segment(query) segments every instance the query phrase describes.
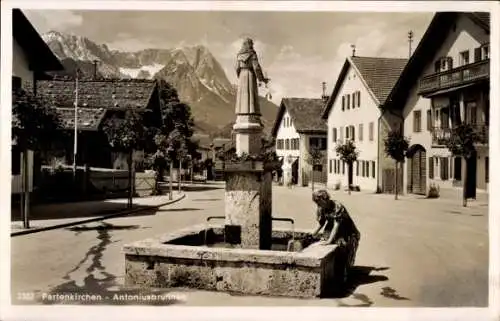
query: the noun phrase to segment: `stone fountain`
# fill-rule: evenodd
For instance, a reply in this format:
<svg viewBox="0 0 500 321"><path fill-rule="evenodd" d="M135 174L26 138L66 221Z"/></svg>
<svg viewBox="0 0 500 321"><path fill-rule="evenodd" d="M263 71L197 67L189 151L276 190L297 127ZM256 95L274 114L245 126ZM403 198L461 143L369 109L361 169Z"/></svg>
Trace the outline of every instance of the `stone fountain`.
<svg viewBox="0 0 500 321"><path fill-rule="evenodd" d="M257 295L304 297L319 297L329 295L336 286L336 273L338 266L337 245L307 247L313 241L309 231L295 230L293 219L272 217L272 164L262 156L261 139L263 127L260 118L257 89L257 80L267 84L268 80L263 75L251 39L247 39L238 55L237 75L239 80L236 107L236 121L233 129L236 135L237 158L225 165L225 216L208 217L205 223L164 235L124 246L125 260L125 285L132 286L163 288L179 287ZM286 221L292 224L290 229L273 229L273 221ZM219 219L221 225L209 223Z"/></svg>

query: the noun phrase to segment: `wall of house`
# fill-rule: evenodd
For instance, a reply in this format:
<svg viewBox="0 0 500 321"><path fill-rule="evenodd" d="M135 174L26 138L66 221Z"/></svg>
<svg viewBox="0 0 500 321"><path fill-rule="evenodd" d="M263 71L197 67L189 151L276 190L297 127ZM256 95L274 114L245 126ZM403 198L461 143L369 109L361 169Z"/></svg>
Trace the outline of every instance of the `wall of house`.
<svg viewBox="0 0 500 321"><path fill-rule="evenodd" d="M342 186L346 187L348 183L348 172L346 167L343 175L341 168L339 173L335 173L335 166L330 167L330 159L332 166L339 157L334 150L339 142L334 142L333 129L337 128L337 140L345 139L345 127L353 125L355 129L354 141L359 152L358 159L361 161L377 162L377 157L378 149L377 142L379 138L377 122L381 113L376 103L353 68L350 67L342 84L337 97L328 116L328 186L333 188L339 181ZM377 185L377 172L374 179L372 173L372 166L370 162L368 177L361 177L361 168L358 177L356 174L356 164L354 164L353 181L354 185L359 185L362 190L371 190L376 191ZM342 110L342 95L351 94L356 91L360 91L360 107L358 107ZM370 123L373 123L373 140L370 140L369 133ZM362 140L360 140L360 123L363 127ZM342 135L340 135L340 129L342 129Z"/></svg>
<svg viewBox="0 0 500 321"><path fill-rule="evenodd" d="M300 155L300 149L294 150L290 149L285 149L285 140L287 139L291 140L292 139L299 139L300 137L299 133L297 132L289 114L288 111L285 111L280 124L275 138L276 142L281 139L283 140L283 148L280 149L276 148L276 152L279 157L283 157L286 159L290 154L294 158L298 158Z"/></svg>
<svg viewBox="0 0 500 321"><path fill-rule="evenodd" d="M33 72L29 68L29 63L27 58L24 52L15 39L13 41L13 56L12 75L21 78L22 82L22 86L25 87L33 82ZM11 193L22 193L22 175L12 175L11 180ZM33 152L28 150L28 165L29 187L30 193L33 189ZM21 171L22 169L22 162L21 164Z"/></svg>
<svg viewBox="0 0 500 321"><path fill-rule="evenodd" d="M427 180L426 178L427 191L430 184L436 184L442 187L460 186L462 182L454 182L453 177L453 159L448 149L443 146L432 146L432 132L427 129L427 111L431 109L432 103L431 99L425 98L418 95L418 89L419 83L417 81L411 90L403 112L405 119L404 131L406 136L410 138L410 145L419 144L425 148L427 160L426 158ZM474 62L474 48L489 42L489 36L477 25L471 20L462 14L457 20L455 26L451 28L446 39L441 45L439 49L432 59L426 65L422 74L417 76L420 80L425 75L433 74L435 71L434 63L441 57L453 57L453 68L459 67L459 62L460 52L469 50L469 57L470 63ZM484 154L483 158L478 160L478 187L487 185L484 181ZM448 171L448 179L441 179L441 157L448 157L448 163L450 167ZM413 132L414 111L421 110L421 132ZM434 106L448 105L446 96L441 98L434 98ZM429 167L429 157L436 157L433 163L433 169ZM476 119L484 119L484 114L482 109L478 108L478 112L482 112ZM406 179L408 174L408 169L405 164L403 177ZM407 185L405 181L404 188L407 193ZM428 173L433 170L433 178ZM462 164L462 172L466 166ZM432 125L437 126L437 122ZM479 179L483 179L482 183Z"/></svg>
<svg viewBox="0 0 500 321"><path fill-rule="evenodd" d="M376 173L377 182L376 189L383 191L384 184L390 184L384 180L386 180L384 173L385 169L395 170L395 161L385 154L385 139L391 131L401 129L404 121L401 114L397 114L394 112L386 111L381 114L380 121L374 126L378 126L378 164L376 167L377 172Z"/></svg>

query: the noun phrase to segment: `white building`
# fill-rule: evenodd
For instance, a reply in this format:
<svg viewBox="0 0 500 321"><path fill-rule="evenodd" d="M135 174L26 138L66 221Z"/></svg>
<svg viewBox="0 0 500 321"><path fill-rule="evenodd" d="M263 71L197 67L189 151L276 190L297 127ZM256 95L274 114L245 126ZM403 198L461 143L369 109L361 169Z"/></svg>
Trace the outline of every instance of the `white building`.
<svg viewBox="0 0 500 321"><path fill-rule="evenodd" d="M13 54L12 77L12 85L14 90L16 87L31 88L35 88L34 83L46 71L60 70L64 68L59 61L46 44L22 12L20 9L14 9L12 18L13 20ZM22 192L22 153L13 141L12 150L12 193L17 194ZM34 160L34 153L28 150L28 165L29 191L31 192L33 188L33 178L34 172L33 168Z"/></svg>
<svg viewBox="0 0 500 321"><path fill-rule="evenodd" d="M293 159L292 168L292 180L294 184L298 184L302 186L307 186L311 181L311 172L315 182L326 183L326 159L324 156L321 163L314 166L314 171L312 171L313 167L308 160L311 149L318 148L322 151L326 151L327 146L326 139L327 134L326 129L326 122L321 118L325 103L325 99L295 98L283 98L272 130L272 135L276 142L276 154L286 162L289 156Z"/></svg>
<svg viewBox="0 0 500 321"><path fill-rule="evenodd" d="M384 148L384 139L390 130L401 128L402 118L393 114L388 106L387 97L400 75L408 59L365 57L352 56L347 58L339 75L332 93L328 101L322 117L327 120L328 128L328 187L333 188L339 185L344 188L350 185L359 186L361 190L389 192L393 190L394 184L394 162L385 155ZM336 153L337 144L344 144L346 140L352 140L355 144L358 151L358 161L353 164L352 178L348 178L348 168Z"/></svg>
<svg viewBox="0 0 500 321"><path fill-rule="evenodd" d="M475 197L476 189L487 190L489 177L489 156L487 143L489 128L489 54L490 30L488 13L438 13L434 17L403 73L398 87L394 89L394 101L400 106L404 106L403 115L405 119L404 132L411 141L408 161L404 168L405 192L427 195L430 184L434 183L442 187L462 186L466 168L468 180L467 193L469 197ZM459 123L471 123L487 142L476 145L477 155L467 164L460 158L452 157L443 140L450 136L452 128Z"/></svg>

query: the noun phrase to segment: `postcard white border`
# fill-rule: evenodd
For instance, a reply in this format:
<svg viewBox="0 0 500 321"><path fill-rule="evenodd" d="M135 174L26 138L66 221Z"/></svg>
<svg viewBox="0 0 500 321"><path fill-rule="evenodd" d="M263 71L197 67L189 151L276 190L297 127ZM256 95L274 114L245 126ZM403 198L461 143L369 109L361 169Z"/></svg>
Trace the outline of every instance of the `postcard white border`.
<svg viewBox="0 0 500 321"><path fill-rule="evenodd" d="M0 203L3 210L0 216L0 256L1 267L0 318L4 320L65 320L69 319L81 320L110 318L152 320L191 320L195 319L212 320L253 320L257 319L276 320L282 319L319 320L331 319L342 320L500 320L500 275L499 271L500 257L500 199L499 195L500 171L491 165L490 176L489 232L490 272L489 308L343 308L339 309L299 307L289 308L263 308L255 307L228 308L220 307L206 308L121 306L117 307L27 306L10 306L10 214L10 161L9 150L11 134L10 130L11 108L1 108L1 118L4 122L0 128L1 137L0 144L0 178L3 183ZM242 11L379 11L402 12L469 11L491 11L491 69L491 106L500 106L499 92L500 22L500 4L494 1L134 1L130 0L110 1L75 0L57 1L33 0L1 1L1 85L1 107L11 106L11 72L6 71L12 69L12 19L11 8L15 7L23 9L57 9L142 10L190 10L203 11L207 10ZM500 108L491 108L490 143L490 164L494 164L500 161L500 143L499 139L500 125Z"/></svg>

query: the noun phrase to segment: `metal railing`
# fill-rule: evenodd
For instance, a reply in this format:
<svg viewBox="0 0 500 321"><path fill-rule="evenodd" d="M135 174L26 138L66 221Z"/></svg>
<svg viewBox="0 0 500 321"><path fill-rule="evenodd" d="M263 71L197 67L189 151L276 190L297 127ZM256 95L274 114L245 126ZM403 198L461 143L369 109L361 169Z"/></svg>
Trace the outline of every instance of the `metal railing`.
<svg viewBox="0 0 500 321"><path fill-rule="evenodd" d="M490 64L489 59L462 66L449 70L432 74L422 78L419 83L419 93L424 94L433 92L439 90L450 88L455 86L459 86L476 81L484 79L489 79L490 73Z"/></svg>

